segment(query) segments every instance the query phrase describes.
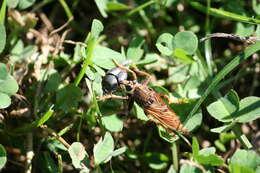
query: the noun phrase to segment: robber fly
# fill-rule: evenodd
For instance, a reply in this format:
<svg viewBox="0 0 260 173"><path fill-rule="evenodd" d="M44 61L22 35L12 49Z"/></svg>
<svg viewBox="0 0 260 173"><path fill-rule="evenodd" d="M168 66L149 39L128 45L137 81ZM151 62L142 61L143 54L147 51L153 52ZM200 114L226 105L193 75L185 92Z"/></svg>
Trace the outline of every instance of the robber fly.
<svg viewBox="0 0 260 173"><path fill-rule="evenodd" d="M133 64L134 70L131 70L124 65L119 64L113 60L117 67L114 68L108 71L102 82L105 93L110 93L98 99L99 100L104 100L112 98L128 99L130 98L134 100L144 111L147 117L158 125L160 125L165 128L168 132L172 133L174 131L179 131L185 134L188 134L188 131L183 126L179 118L173 110L169 107L167 103L164 102L162 98L165 98L169 100L167 96L156 92L152 89L147 86L148 82L150 81L151 77L148 73L141 71L135 66ZM120 87L125 87L128 92L128 96L121 96L113 95L112 92L117 90ZM149 77L139 83L137 80L137 74ZM132 74L132 78L130 81L128 78L128 73Z"/></svg>

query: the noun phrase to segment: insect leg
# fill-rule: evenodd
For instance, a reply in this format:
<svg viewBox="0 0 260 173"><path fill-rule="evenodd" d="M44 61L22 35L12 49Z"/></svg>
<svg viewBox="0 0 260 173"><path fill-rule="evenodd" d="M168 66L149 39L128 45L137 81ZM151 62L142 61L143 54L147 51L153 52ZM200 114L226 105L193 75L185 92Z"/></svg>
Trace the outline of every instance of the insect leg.
<svg viewBox="0 0 260 173"><path fill-rule="evenodd" d="M172 96L170 97L168 97L168 102L170 103L177 104L186 103L189 101L187 99L183 98L178 99L174 99L174 97Z"/></svg>
<svg viewBox="0 0 260 173"><path fill-rule="evenodd" d="M169 96L159 93L157 93L159 97L161 97L165 98L168 102L168 103L172 103Z"/></svg>
<svg viewBox="0 0 260 173"><path fill-rule="evenodd" d="M147 85L151 79L151 75L138 69L139 68L135 65L132 65L134 69L135 73L136 73L140 75L147 76L148 78L143 81L142 84Z"/></svg>
<svg viewBox="0 0 260 173"><path fill-rule="evenodd" d="M103 101L104 100L116 98L114 99L127 99L130 97L126 96L121 96L110 94L97 98L98 101Z"/></svg>

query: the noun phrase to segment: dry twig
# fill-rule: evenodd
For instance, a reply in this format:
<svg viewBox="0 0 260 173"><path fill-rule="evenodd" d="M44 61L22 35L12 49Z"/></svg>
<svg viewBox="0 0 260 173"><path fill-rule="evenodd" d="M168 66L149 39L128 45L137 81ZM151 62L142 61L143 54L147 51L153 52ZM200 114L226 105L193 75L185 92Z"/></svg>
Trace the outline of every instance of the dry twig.
<svg viewBox="0 0 260 173"><path fill-rule="evenodd" d="M227 38L239 41L246 42L250 44L257 42L255 41L260 41L260 38L251 36L249 37L245 37L238 35L234 34L222 33L212 33L214 34L210 34L205 37L204 36L201 40L200 38L200 42L202 42L208 40L208 39L217 37L218 38Z"/></svg>

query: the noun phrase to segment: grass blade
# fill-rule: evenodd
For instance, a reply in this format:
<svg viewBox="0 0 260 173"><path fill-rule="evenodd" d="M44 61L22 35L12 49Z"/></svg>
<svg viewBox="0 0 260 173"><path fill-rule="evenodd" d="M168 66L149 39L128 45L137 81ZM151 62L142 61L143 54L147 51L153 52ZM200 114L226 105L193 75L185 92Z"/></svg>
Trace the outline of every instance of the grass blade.
<svg viewBox="0 0 260 173"><path fill-rule="evenodd" d="M259 41L254 44L249 46L244 52L237 56L222 69L213 79L209 86L201 97L188 116L184 124L190 119L193 114L197 111L199 107L206 98L213 90L220 81L230 72L235 68L242 62L252 55L254 53L260 50L260 41Z"/></svg>
<svg viewBox="0 0 260 173"><path fill-rule="evenodd" d="M209 8L209 11L208 11L210 15L217 17L225 18L229 19L246 23L255 24L260 24L260 20L255 18L248 17L240 15L230 12L222 10L221 10L214 8ZM204 6L197 2L190 2L190 5L196 9L204 13L207 13L207 7Z"/></svg>
<svg viewBox="0 0 260 173"><path fill-rule="evenodd" d="M11 133L25 133L29 131L32 131L33 129L38 127L45 123L53 114L53 110L51 109L49 109L40 119L33 122L29 124L24 126L24 127L13 129L15 130L11 130Z"/></svg>

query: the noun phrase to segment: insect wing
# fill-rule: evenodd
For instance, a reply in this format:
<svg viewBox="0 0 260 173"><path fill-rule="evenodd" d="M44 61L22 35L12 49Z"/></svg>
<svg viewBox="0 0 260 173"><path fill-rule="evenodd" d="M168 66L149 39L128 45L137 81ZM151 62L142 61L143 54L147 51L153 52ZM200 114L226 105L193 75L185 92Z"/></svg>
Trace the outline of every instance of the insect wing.
<svg viewBox="0 0 260 173"><path fill-rule="evenodd" d="M160 124L166 128L169 129L179 130L183 132L184 133L186 133L186 131L182 130L182 125L178 116L172 111L167 107L169 106L164 106L163 108L159 107L153 106L145 110L145 113L150 116L147 117L151 117L153 121Z"/></svg>

